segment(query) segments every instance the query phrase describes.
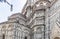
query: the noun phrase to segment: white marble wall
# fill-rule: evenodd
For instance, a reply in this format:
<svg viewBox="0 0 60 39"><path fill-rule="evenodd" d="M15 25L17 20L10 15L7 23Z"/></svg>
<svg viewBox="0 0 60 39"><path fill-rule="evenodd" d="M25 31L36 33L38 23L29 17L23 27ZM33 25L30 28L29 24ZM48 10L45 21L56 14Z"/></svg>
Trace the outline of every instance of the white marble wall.
<svg viewBox="0 0 60 39"><path fill-rule="evenodd" d="M37 11L36 10L33 17L35 19L33 20L34 22L32 25L32 29L34 30L33 33L34 38L31 39L44 39L44 10L39 11L41 10Z"/></svg>
<svg viewBox="0 0 60 39"><path fill-rule="evenodd" d="M56 18L59 18L60 10L60 0L56 0L58 1L50 8L50 12L49 16L50 20L50 28L51 26L50 30L51 28L51 33L50 38L53 39L56 37L60 37L58 35L58 30L60 30L60 29L56 23L58 19ZM59 31L59 33L60 33L60 32Z"/></svg>
<svg viewBox="0 0 60 39"><path fill-rule="evenodd" d="M30 39L30 29L27 27L26 26L25 22L26 23L25 15L24 17L23 15L18 13L19 14L14 14L11 16L9 18L7 22L4 22L0 24L0 39L3 39L3 33L5 35L5 39L25 39L23 38L27 37L27 39Z"/></svg>

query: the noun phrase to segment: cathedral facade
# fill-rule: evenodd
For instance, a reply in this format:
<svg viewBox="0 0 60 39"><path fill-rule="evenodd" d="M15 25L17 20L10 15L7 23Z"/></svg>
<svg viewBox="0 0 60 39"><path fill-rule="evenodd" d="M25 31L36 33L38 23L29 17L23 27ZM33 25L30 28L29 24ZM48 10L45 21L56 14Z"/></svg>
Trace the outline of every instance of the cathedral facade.
<svg viewBox="0 0 60 39"><path fill-rule="evenodd" d="M8 16L8 21L0 23L0 39L60 39L60 0L27 0L27 1L23 8L21 13L17 13L12 15L9 17Z"/></svg>

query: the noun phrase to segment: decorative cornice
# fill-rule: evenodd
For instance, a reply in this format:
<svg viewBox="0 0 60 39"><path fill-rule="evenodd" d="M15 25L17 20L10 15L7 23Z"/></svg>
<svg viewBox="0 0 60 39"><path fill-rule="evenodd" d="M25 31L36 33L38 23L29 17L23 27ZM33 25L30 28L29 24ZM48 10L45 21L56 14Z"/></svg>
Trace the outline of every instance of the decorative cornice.
<svg viewBox="0 0 60 39"><path fill-rule="evenodd" d="M36 26L45 26L45 24L39 24L38 25L34 25L30 28L38 27Z"/></svg>
<svg viewBox="0 0 60 39"><path fill-rule="evenodd" d="M50 1L46 0L40 0L38 1L32 6L27 3L27 1L22 10L23 15L24 14L28 11L26 10L30 5L32 8L36 5L35 4L41 1L45 1L51 4L49 5L48 3L48 7L50 7L57 1L59 0L54 0Z"/></svg>

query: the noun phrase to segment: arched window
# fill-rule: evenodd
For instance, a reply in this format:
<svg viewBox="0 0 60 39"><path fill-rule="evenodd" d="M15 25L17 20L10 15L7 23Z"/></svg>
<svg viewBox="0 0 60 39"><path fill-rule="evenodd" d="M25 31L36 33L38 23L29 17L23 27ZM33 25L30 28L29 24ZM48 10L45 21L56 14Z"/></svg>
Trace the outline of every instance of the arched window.
<svg viewBox="0 0 60 39"><path fill-rule="evenodd" d="M5 39L5 35L4 33L2 39Z"/></svg>
<svg viewBox="0 0 60 39"><path fill-rule="evenodd" d="M24 39L27 39L27 37L26 35Z"/></svg>
<svg viewBox="0 0 60 39"><path fill-rule="evenodd" d="M18 23L19 23L18 19L17 22Z"/></svg>
<svg viewBox="0 0 60 39"><path fill-rule="evenodd" d="M38 27L37 30L37 32L42 33L42 27Z"/></svg>

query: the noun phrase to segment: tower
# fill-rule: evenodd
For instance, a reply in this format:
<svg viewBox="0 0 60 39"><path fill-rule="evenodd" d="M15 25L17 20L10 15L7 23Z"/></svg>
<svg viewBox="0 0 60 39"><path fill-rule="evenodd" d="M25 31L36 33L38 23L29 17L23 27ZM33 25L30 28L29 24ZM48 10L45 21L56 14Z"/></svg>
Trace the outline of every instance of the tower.
<svg viewBox="0 0 60 39"><path fill-rule="evenodd" d="M31 28L32 30L31 29L32 35L31 34L32 37L30 38L35 39L49 39L48 33L49 35L48 26L49 25L45 25L49 22L46 20L48 20L47 16L48 18L48 13L46 13L46 10L48 12L47 9L51 6L51 2L48 0L27 0L26 8L27 7L26 9L25 7L25 12L22 13L25 14L27 18L27 26ZM46 28L47 28L47 29L46 30Z"/></svg>

